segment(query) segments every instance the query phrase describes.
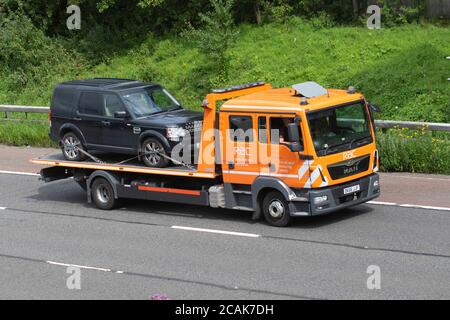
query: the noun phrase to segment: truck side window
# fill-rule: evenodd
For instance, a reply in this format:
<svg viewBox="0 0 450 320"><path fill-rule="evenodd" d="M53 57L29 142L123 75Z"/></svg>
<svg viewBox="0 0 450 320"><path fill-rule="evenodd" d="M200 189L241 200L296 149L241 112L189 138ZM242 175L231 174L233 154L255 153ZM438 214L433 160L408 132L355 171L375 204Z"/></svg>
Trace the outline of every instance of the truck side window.
<svg viewBox="0 0 450 320"><path fill-rule="evenodd" d="M116 95L112 94L106 94L104 95L105 99L105 111L104 113L106 117L114 118L115 112L124 111L126 111L125 110L120 99Z"/></svg>
<svg viewBox="0 0 450 320"><path fill-rule="evenodd" d="M101 116L103 115L104 102L102 94L93 92L85 92L81 94L80 102L79 111L81 114Z"/></svg>
<svg viewBox="0 0 450 320"><path fill-rule="evenodd" d="M267 121L266 117L259 117L258 120L258 127L259 133L258 131L259 137L259 142L262 143L266 143L268 142L267 131Z"/></svg>
<svg viewBox="0 0 450 320"><path fill-rule="evenodd" d="M230 137L233 141L238 142L253 142L253 128L252 117L248 116L230 116L229 120L230 122L229 128L230 130Z"/></svg>
<svg viewBox="0 0 450 320"><path fill-rule="evenodd" d="M294 118L280 117L275 117L270 119L270 123L271 141L272 144L279 144L284 143L288 141L288 134L287 125L294 122Z"/></svg>

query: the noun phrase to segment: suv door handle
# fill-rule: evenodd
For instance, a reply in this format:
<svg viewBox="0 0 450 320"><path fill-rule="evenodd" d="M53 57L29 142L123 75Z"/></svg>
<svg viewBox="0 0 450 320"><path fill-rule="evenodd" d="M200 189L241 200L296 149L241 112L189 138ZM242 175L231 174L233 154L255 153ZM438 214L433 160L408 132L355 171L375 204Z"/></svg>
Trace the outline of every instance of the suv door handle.
<svg viewBox="0 0 450 320"><path fill-rule="evenodd" d="M80 121L83 119L80 117L75 117L74 120L76 121Z"/></svg>
<svg viewBox="0 0 450 320"><path fill-rule="evenodd" d="M102 121L102 124L105 126L110 126L111 124L111 122L109 121Z"/></svg>

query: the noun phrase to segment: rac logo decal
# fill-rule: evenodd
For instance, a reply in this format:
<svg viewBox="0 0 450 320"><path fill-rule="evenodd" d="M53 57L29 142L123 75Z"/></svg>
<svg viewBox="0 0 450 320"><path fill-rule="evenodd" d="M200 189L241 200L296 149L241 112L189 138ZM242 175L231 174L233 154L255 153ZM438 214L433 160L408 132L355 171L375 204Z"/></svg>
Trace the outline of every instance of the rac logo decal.
<svg viewBox="0 0 450 320"><path fill-rule="evenodd" d="M343 154L343 159L345 160L349 160L355 157L355 152L353 149L352 151L346 152Z"/></svg>

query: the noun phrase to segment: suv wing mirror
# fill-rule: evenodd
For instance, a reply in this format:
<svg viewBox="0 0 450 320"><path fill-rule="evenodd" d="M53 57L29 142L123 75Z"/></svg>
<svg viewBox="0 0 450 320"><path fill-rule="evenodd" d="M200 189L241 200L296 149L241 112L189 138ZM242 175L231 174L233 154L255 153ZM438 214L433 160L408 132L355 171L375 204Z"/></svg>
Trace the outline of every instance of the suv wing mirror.
<svg viewBox="0 0 450 320"><path fill-rule="evenodd" d="M114 114L114 118L119 119L124 119L128 118L128 113L125 111L116 111Z"/></svg>

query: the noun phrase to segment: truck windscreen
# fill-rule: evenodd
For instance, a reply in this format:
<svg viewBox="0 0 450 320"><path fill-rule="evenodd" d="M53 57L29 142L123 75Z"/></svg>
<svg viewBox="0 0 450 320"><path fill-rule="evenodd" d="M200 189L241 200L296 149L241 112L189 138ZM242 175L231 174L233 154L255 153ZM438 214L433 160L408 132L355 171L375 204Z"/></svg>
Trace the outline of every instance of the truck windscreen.
<svg viewBox="0 0 450 320"><path fill-rule="evenodd" d="M365 105L361 102L351 104L309 113L308 116L309 125L316 152L318 156L323 156L337 153L372 143L373 141L370 129L369 117Z"/></svg>

